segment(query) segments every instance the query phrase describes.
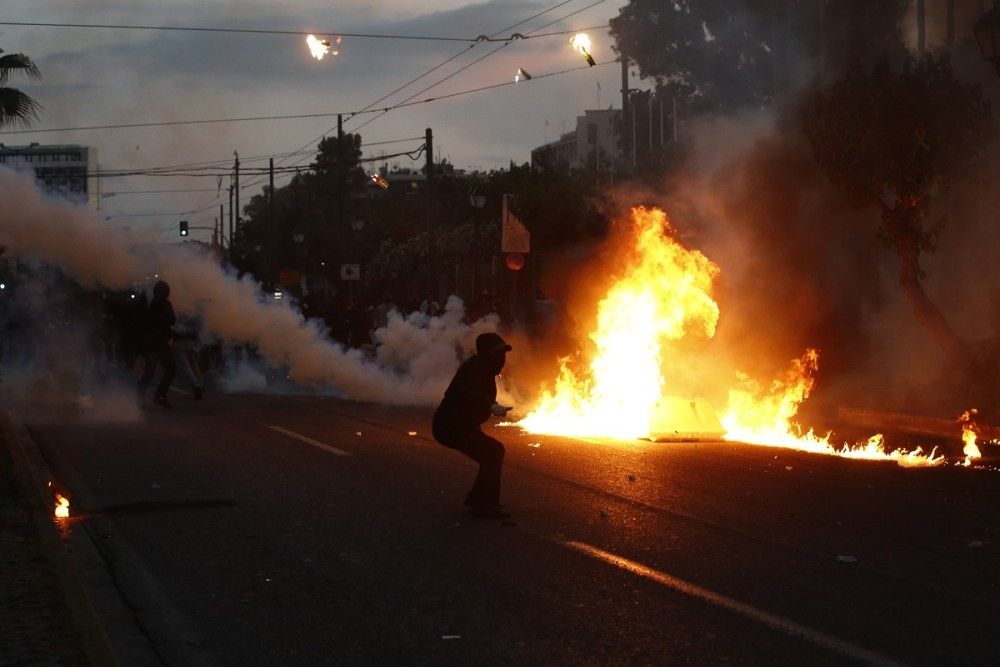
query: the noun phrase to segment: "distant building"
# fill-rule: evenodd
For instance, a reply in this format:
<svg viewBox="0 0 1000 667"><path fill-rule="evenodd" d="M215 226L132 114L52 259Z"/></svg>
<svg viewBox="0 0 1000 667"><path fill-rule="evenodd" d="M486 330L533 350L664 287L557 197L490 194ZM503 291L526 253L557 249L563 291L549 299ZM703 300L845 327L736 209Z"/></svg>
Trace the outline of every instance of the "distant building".
<svg viewBox="0 0 1000 667"><path fill-rule="evenodd" d="M666 157L678 139L674 100L658 98L652 91L629 90L628 111L624 118L620 109L586 110L582 116L577 116L575 130L560 135L558 140L539 146L531 151L531 161L534 168L544 170L584 170L604 172L613 172L656 164Z"/></svg>
<svg viewBox="0 0 1000 667"><path fill-rule="evenodd" d="M58 194L78 203L89 203L96 208L100 199L99 177L97 176L96 149L91 147L76 145L42 145L34 143L27 146L7 146L0 143L0 165L19 170L33 170L37 180L42 184L47 191Z"/></svg>
<svg viewBox="0 0 1000 667"><path fill-rule="evenodd" d="M621 159L621 109L607 109L605 110L585 110L584 115L577 117L575 130L562 134L557 140L533 149L531 153L532 166L541 169L564 170L574 170L583 169L601 171L611 171Z"/></svg>

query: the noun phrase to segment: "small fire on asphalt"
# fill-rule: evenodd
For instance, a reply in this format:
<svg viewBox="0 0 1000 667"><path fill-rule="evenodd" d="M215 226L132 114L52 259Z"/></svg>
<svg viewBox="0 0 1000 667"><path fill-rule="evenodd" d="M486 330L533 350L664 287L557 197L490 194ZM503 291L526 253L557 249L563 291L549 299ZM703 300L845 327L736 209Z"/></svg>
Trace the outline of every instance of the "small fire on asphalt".
<svg viewBox="0 0 1000 667"><path fill-rule="evenodd" d="M54 515L56 519L67 519L70 515L70 500L58 492L55 495L56 504L54 510Z"/></svg>

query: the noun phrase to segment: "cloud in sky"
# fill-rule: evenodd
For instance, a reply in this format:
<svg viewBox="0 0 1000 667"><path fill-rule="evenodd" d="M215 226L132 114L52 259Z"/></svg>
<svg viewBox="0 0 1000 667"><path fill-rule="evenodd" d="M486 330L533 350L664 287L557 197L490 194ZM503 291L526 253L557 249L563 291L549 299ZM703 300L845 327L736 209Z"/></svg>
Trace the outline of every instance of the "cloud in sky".
<svg viewBox="0 0 1000 667"><path fill-rule="evenodd" d="M449 57L467 51L446 66L380 104L396 103L498 47L494 43L469 47L467 43L345 38L339 56L318 62L310 58L302 38L294 36L4 26L0 49L30 55L41 68L44 79L14 83L45 105L39 128L220 117L342 112L360 109ZM15 21L254 28L474 37L493 33L557 4L557 0L426 0L340 1L294 0L279 5L258 0L228 0L209 3L192 0L166 0L156 3L124 3L108 0L34 0L7 11L4 20ZM530 159L530 149L575 124L575 116L597 104L597 81L601 81L601 107L618 101L619 68L608 66L393 111L360 130L366 142L424 135L424 128L433 128L437 153L461 167L485 169ZM315 142L336 126L336 118L309 119L106 131L0 135L2 143L79 143L96 147L102 168L131 168L231 158L232 154L257 155L287 152ZM420 96L417 100L509 80L520 66L536 75L584 64L568 46L568 35L514 43ZM214 181L137 177L104 182L103 190L123 193L104 202L108 215L142 212L184 212L211 201L215 193L125 195L124 190L214 188ZM625 0L609 0L548 28L544 32L606 25ZM522 34L591 4L592 0L575 0L513 30ZM614 59L608 35L594 31L595 57L600 61ZM178 216L148 220L172 230ZM345 123L345 131L351 131L370 117L362 115Z"/></svg>

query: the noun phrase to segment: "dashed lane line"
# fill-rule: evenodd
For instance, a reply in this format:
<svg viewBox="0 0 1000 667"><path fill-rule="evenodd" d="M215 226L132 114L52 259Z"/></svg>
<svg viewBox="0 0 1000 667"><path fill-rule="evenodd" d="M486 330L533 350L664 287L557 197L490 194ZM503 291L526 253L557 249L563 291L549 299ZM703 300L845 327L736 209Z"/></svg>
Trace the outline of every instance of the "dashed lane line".
<svg viewBox="0 0 1000 667"><path fill-rule="evenodd" d="M850 659L872 665L897 665L902 664L883 655L780 616L757 608L729 597L612 553L579 541L559 541L565 546L591 557L689 596L726 610L780 632L803 640Z"/></svg>
<svg viewBox="0 0 1000 667"><path fill-rule="evenodd" d="M268 428L291 438L338 456L351 456L351 453L331 446L304 435L298 433L272 424L262 424Z"/></svg>

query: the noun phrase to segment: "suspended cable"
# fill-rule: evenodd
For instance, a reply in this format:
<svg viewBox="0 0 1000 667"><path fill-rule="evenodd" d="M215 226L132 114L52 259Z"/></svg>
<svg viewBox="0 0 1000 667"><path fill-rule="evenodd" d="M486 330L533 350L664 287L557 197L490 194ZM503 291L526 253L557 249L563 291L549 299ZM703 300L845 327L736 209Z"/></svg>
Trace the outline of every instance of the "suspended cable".
<svg viewBox="0 0 1000 667"><path fill-rule="evenodd" d="M365 33L307 30L256 29L217 27L166 26L146 25L62 23L42 22L22 22L0 21L0 25L22 27L34 27L157 31L168 31L270 35L289 35L305 37L309 34L336 37L346 37L360 39L377 39L423 41L462 42L474 44L482 41L493 42L504 42L568 34L576 30L570 30L534 35L515 33L503 38L493 36L481 35L474 37Z"/></svg>

